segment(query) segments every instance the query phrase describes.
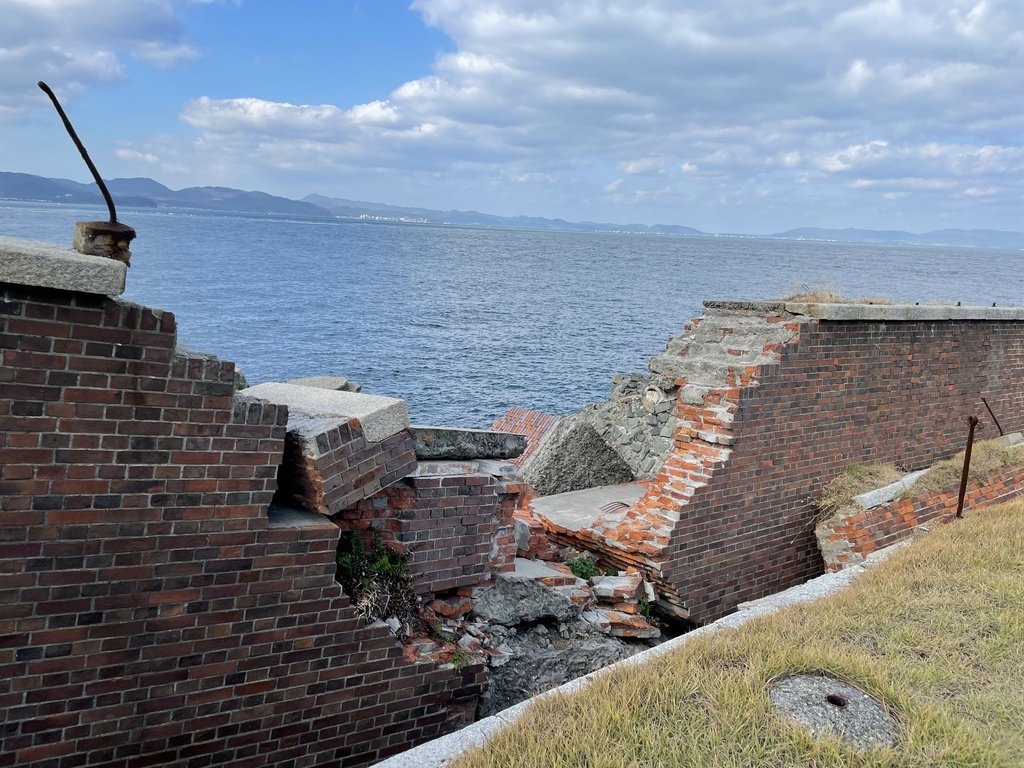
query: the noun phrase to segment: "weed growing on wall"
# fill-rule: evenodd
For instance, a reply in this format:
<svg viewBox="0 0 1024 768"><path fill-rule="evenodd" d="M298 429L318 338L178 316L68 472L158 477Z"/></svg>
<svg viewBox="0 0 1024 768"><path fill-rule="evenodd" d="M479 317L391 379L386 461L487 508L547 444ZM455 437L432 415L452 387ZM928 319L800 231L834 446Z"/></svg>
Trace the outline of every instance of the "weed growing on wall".
<svg viewBox="0 0 1024 768"><path fill-rule="evenodd" d="M595 576L600 575L601 571L591 557L584 555L580 555L565 562L565 563L576 577L588 580Z"/></svg>
<svg viewBox="0 0 1024 768"><path fill-rule="evenodd" d="M367 551L360 535L354 531L342 532L337 551L337 579L350 597L359 617L367 623L395 617L404 623L416 623L419 617L419 600L414 589L408 567L408 556L388 547L379 535L374 536L370 551Z"/></svg>

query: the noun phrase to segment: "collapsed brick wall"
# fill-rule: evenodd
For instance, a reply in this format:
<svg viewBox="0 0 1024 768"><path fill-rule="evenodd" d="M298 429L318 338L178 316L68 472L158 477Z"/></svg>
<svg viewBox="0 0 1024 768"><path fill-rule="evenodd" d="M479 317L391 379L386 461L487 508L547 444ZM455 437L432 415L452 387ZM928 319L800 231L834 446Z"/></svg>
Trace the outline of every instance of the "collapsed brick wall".
<svg viewBox="0 0 1024 768"><path fill-rule="evenodd" d="M827 571L834 572L862 562L873 552L909 539L920 525L935 522L947 522L955 517L959 499L959 487L914 495L912 487L909 495L867 510L855 506L841 510L835 515L817 525L816 532ZM965 513L1010 500L1024 494L1024 462L985 476L968 484L965 496Z"/></svg>
<svg viewBox="0 0 1024 768"><path fill-rule="evenodd" d="M963 448L967 414L976 413L995 432L981 399L986 398L1007 432L1024 427L1024 322L967 320L890 322L886 321L820 321L801 323L797 338L781 347L779 364L760 365L754 373L760 384L740 389L730 428L730 455L687 500L663 555L665 564L661 575L683 598L692 619L710 621L733 610L738 603L784 589L822 572L814 537L815 499L821 488L850 464L888 462L910 469L922 468Z"/></svg>
<svg viewBox="0 0 1024 768"><path fill-rule="evenodd" d="M458 671L407 661L386 626L361 627L334 576L338 529L328 521L308 528L269 528L267 513L285 435L285 409L233 397L233 364L175 352L174 316L102 297L0 285L0 709L0 765L64 767L167 765L306 766L367 764L471 720L484 675L479 664Z"/></svg>
<svg viewBox="0 0 1024 768"><path fill-rule="evenodd" d="M514 466L522 468L539 446L544 437L558 424L560 417L519 407L512 407L501 417L490 426L491 431L504 432L525 436L527 443L526 449L520 456L509 460Z"/></svg>
<svg viewBox="0 0 1024 768"><path fill-rule="evenodd" d="M335 516L333 520L341 529L379 533L387 544L410 555L409 568L417 592L440 594L460 588L470 588L488 582L497 574L514 570L515 542L513 531L513 515L523 484L504 480L473 470L471 466L454 475L429 475L409 477Z"/></svg>

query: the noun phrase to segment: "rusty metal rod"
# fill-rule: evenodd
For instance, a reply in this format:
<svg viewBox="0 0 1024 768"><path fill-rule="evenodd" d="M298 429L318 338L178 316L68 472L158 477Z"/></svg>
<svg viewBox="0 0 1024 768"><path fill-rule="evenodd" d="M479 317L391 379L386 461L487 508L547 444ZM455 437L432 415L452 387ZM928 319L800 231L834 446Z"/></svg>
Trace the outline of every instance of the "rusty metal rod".
<svg viewBox="0 0 1024 768"><path fill-rule="evenodd" d="M1003 429L1000 424L990 406L985 398L981 398L986 407L1001 436L1005 434Z"/></svg>
<svg viewBox="0 0 1024 768"><path fill-rule="evenodd" d="M51 100L67 131L89 169L107 205L111 224L117 224L116 211L113 200L104 182L70 121L51 88L44 81L39 81L38 86Z"/></svg>
<svg viewBox="0 0 1024 768"><path fill-rule="evenodd" d="M969 433L966 447L960 486L956 518L963 518L963 509L968 479L975 429L979 422L977 416L971 415L968 420L969 426Z"/></svg>

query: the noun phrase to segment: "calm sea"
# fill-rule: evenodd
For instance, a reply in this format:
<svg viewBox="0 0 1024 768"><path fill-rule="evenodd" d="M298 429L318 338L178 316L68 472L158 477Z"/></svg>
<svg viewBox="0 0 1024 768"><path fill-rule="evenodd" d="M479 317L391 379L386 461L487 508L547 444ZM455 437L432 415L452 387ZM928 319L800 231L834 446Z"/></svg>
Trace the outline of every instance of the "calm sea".
<svg viewBox="0 0 1024 768"><path fill-rule="evenodd" d="M127 299L176 313L181 344L235 361L251 383L319 374L342 374L363 383L365 392L405 397L413 422L484 427L514 404L564 415L606 395L612 373L645 370L647 361L711 298L773 298L798 287L827 282L849 296L881 296L912 301L944 300L1003 305L1024 303L1024 253L989 250L874 246L736 238L706 238L493 230L422 225L266 218L248 215L128 209L120 216L138 230L126 294ZM0 234L69 243L75 220L103 218L101 209L0 202Z"/></svg>

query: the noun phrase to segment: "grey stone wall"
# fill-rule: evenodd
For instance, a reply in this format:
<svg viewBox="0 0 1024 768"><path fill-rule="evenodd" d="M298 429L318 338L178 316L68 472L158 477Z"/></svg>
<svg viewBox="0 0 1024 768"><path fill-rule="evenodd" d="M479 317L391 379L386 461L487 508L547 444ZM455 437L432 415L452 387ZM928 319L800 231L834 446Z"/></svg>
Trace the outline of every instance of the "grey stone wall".
<svg viewBox="0 0 1024 768"><path fill-rule="evenodd" d="M672 437L675 424L675 405L677 390L672 379L654 374L620 374L613 377L609 398L593 406L590 412L592 423L604 442L619 455L638 480L653 479L672 447Z"/></svg>

